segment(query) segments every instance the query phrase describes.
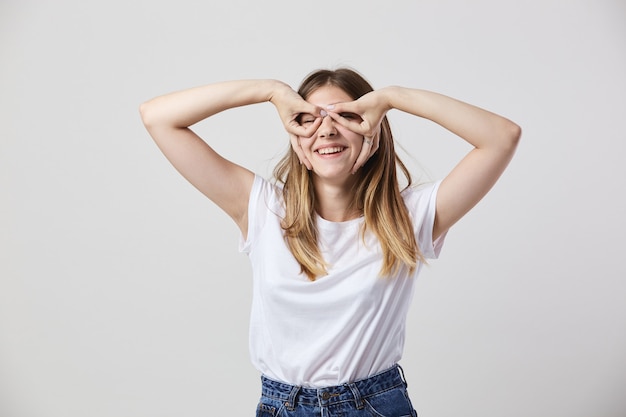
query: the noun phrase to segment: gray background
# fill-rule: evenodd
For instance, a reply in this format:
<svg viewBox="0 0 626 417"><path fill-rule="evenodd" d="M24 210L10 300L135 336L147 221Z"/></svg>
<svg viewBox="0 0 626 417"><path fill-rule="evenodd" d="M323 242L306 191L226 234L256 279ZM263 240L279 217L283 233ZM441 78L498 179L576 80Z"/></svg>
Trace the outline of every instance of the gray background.
<svg viewBox="0 0 626 417"><path fill-rule="evenodd" d="M375 87L397 84L434 90L491 109L516 121L524 128L522 144L510 167L488 197L450 232L442 257L422 273L410 315L404 366L419 417L477 416L623 417L626 413L626 287L624 202L626 139L626 4L622 0L462 1L276 1L57 1L1 0L0 19L0 417L131 417L253 415L259 392L259 379L248 360L247 343L250 285L248 260L237 251L237 230L230 220L175 172L148 137L137 114L140 102L170 91L221 80L243 78L279 78L295 87L308 72L319 67L351 66L365 74ZM199 125L197 130L224 155L266 176L288 143L273 106L264 104L223 113ZM391 111L390 119L405 159L421 182L442 178L469 147L432 123Z"/></svg>

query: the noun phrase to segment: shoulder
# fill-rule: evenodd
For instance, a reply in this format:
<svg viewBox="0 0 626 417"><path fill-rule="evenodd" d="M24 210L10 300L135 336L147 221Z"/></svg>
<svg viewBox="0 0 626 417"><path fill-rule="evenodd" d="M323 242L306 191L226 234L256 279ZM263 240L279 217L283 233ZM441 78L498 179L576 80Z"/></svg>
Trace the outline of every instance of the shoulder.
<svg viewBox="0 0 626 417"><path fill-rule="evenodd" d="M268 209L273 212L278 212L283 206L283 186L275 181L271 181L255 173L255 176L250 195L250 200L248 209L249 213L256 213L260 210L264 211Z"/></svg>
<svg viewBox="0 0 626 417"><path fill-rule="evenodd" d="M427 205L431 202L436 199L436 194L442 181L433 182L423 183L413 186L408 187L401 192L402 197L409 210L418 206L422 206Z"/></svg>
<svg viewBox="0 0 626 417"><path fill-rule="evenodd" d="M439 255L445 239L445 233L433 242L433 232L436 215L437 205L437 193L442 180L434 182L427 183L406 189L402 193L405 204L412 220L419 248L424 256L428 259L436 259Z"/></svg>
<svg viewBox="0 0 626 417"><path fill-rule="evenodd" d="M262 232L268 224L274 225L280 230L280 221L284 214L284 209L281 186L264 178L255 173L249 199L247 217L247 228L240 241L240 251L245 252L250 252L253 243L258 239Z"/></svg>

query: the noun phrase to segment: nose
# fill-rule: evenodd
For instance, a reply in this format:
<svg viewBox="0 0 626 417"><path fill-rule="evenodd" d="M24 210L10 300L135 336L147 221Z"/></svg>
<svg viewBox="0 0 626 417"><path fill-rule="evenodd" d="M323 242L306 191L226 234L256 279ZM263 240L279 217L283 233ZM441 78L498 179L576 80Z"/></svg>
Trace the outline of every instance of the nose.
<svg viewBox="0 0 626 417"><path fill-rule="evenodd" d="M318 129L318 137L323 138L334 137L337 133L335 126L335 121L329 116L324 116L320 125Z"/></svg>

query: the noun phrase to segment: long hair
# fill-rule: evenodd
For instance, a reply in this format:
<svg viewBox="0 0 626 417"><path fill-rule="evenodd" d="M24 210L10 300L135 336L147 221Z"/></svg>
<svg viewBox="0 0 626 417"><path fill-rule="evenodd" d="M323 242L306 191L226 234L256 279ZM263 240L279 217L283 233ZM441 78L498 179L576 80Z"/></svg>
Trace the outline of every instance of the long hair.
<svg viewBox="0 0 626 417"><path fill-rule="evenodd" d="M378 150L357 173L357 181L354 188L354 208L364 214L364 225L360 232L363 240L367 229L371 230L377 237L383 253L383 264L379 275L383 276L396 273L401 266L406 265L412 272L416 267L418 261L425 261L417 245L411 220L401 195L397 174L397 167L401 170L407 181L407 188L413 181L406 167L395 153L392 133L386 116L382 121ZM288 246L301 267L301 271L311 280L327 274L327 265L318 247L315 220L316 199L311 172L300 162L296 153L290 148L274 169L274 177L283 184L283 196L285 204L285 216L281 223ZM355 100L374 89L360 74L351 69L342 68L335 70L317 70L308 75L302 83L298 92L305 100L316 90L325 86L334 86L340 88Z"/></svg>

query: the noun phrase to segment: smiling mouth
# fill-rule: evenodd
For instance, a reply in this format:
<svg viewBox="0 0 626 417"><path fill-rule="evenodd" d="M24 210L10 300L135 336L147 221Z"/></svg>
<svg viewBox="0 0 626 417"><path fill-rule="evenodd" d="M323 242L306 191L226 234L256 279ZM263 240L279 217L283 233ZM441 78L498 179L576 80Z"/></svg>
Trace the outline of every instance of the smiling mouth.
<svg viewBox="0 0 626 417"><path fill-rule="evenodd" d="M321 155L326 155L339 153L346 149L345 147L330 147L326 148L318 149L316 152Z"/></svg>

